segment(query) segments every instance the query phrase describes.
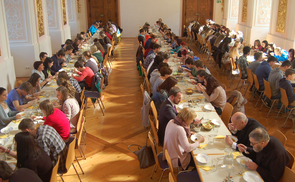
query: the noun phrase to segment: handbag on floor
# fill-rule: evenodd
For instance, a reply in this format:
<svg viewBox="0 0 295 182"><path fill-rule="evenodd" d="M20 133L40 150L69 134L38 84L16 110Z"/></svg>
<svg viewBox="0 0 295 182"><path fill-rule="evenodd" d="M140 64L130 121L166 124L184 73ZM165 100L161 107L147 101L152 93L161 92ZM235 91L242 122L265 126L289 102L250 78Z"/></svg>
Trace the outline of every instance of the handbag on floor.
<svg viewBox="0 0 295 182"><path fill-rule="evenodd" d="M155 163L155 161L152 149L150 146L147 146L147 140L145 146L141 146L136 144L132 144L127 147L129 151L130 151L136 155L138 159L140 165L140 169L144 169L154 165ZM131 150L130 147L131 147L134 146L138 147L138 150L136 151Z"/></svg>

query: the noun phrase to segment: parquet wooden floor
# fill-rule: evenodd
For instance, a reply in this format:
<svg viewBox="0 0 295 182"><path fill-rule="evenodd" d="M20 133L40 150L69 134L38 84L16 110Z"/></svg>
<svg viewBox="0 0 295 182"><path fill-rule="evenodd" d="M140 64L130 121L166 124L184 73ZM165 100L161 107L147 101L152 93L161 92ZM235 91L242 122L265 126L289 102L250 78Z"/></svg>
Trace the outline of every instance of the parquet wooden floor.
<svg viewBox="0 0 295 182"><path fill-rule="evenodd" d="M147 131L141 124L141 116L140 112L142 104L142 95L139 86L143 80L138 74L135 61L135 55L138 43L136 38L122 38L121 42L115 52L115 57L113 70L109 78L109 84L105 90L104 103L106 108L104 117L99 109L94 109L92 105L88 103L86 128L87 132L86 137L86 145L81 145L86 154L87 160L80 159L80 163L84 170L85 174L83 176L76 162L75 165L83 182L115 182L130 181L155 182L159 180L161 174L160 170L154 174L153 179L149 179L153 168L143 169L139 169L139 165L136 156L127 149L128 144L135 144L144 145L146 140ZM295 155L295 145L293 142L295 138L293 131L291 119L288 122L286 128L281 128L285 118L279 115L278 121L274 119L276 113L272 112L267 120L265 117L268 109L264 107L259 112L260 102L259 107L254 108L256 99L252 102L248 102L246 106L246 113L248 117L255 118L263 124L271 134L277 129L283 132L288 138L286 147ZM222 75L216 71L213 64L208 64L204 55L197 54L205 63L216 78L227 86L227 94L236 87L238 78L233 86L229 90L227 76ZM76 182L78 179L72 166L68 173L64 175L65 182ZM162 181L168 182L168 174L166 174ZM245 97L249 99L252 94L248 92ZM190 46L196 54L195 47L191 43ZM75 153L79 156L78 152Z"/></svg>

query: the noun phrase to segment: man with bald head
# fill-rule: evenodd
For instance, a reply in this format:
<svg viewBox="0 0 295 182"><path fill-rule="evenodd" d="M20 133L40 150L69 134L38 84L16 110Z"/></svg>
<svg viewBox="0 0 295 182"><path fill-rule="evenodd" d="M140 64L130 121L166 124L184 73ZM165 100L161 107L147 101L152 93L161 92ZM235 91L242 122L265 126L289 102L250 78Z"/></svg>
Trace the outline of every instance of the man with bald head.
<svg viewBox="0 0 295 182"><path fill-rule="evenodd" d="M247 118L247 117L244 113L240 112L236 112L232 117L231 119L231 123L228 124L228 127L232 134L238 138L238 141L236 142L233 141L232 138L227 136L225 140L227 141L225 142L233 148L233 149L238 150L237 145L238 144L243 144L248 147L250 147L249 134L256 128L260 127L264 128L264 126L260 124L257 120L251 118Z"/></svg>

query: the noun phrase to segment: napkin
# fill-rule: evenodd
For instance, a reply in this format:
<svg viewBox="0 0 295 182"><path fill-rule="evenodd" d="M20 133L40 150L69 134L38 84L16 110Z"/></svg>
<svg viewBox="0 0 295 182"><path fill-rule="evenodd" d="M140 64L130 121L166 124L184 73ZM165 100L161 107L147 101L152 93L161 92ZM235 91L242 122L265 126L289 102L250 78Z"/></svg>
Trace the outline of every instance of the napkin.
<svg viewBox="0 0 295 182"><path fill-rule="evenodd" d="M13 123L17 123L15 124L22 122L19 120L12 120Z"/></svg>
<svg viewBox="0 0 295 182"><path fill-rule="evenodd" d="M212 168L213 167L207 166L197 166L200 168L206 171L210 171Z"/></svg>
<svg viewBox="0 0 295 182"><path fill-rule="evenodd" d="M0 138L3 139L8 137L8 135L1 135Z"/></svg>
<svg viewBox="0 0 295 182"><path fill-rule="evenodd" d="M233 152L232 154L234 158L235 160L236 158L237 157L241 155L241 153L239 152Z"/></svg>
<svg viewBox="0 0 295 182"><path fill-rule="evenodd" d="M57 85L49 85L51 86L47 86L50 87L57 87Z"/></svg>
<svg viewBox="0 0 295 182"><path fill-rule="evenodd" d="M39 98L42 98L46 96L44 96L39 96Z"/></svg>
<svg viewBox="0 0 295 182"><path fill-rule="evenodd" d="M29 107L27 108L29 109L33 109L35 107L31 106Z"/></svg>
<svg viewBox="0 0 295 182"><path fill-rule="evenodd" d="M202 149L206 147L208 145L206 144L201 144L197 147L201 149Z"/></svg>
<svg viewBox="0 0 295 182"><path fill-rule="evenodd" d="M186 100L182 100L179 102L188 102Z"/></svg>
<svg viewBox="0 0 295 182"><path fill-rule="evenodd" d="M225 137L226 136L219 135L213 138L216 139L224 139Z"/></svg>

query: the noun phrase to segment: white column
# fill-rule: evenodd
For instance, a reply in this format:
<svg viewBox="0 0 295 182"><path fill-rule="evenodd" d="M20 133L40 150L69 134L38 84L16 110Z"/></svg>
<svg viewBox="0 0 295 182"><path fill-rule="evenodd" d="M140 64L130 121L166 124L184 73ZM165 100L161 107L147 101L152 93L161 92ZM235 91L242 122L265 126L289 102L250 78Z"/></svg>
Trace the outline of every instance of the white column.
<svg viewBox="0 0 295 182"><path fill-rule="evenodd" d="M5 88L9 91L14 88L15 81L16 77L15 76L14 61L12 55L11 57L8 35L6 20L5 10L4 1L0 1L0 24L3 26L0 26L0 74L1 82L0 86Z"/></svg>
<svg viewBox="0 0 295 182"><path fill-rule="evenodd" d="M64 43L66 39L71 39L71 32L69 24L67 9L67 1L65 0L46 0L48 19L49 33L52 39L52 51L54 55L61 48L61 44L65 44Z"/></svg>
<svg viewBox="0 0 295 182"><path fill-rule="evenodd" d="M239 8L239 0L225 0L224 3L224 14L222 24L227 27L231 30L236 30L236 26L238 22Z"/></svg>
<svg viewBox="0 0 295 182"><path fill-rule="evenodd" d="M68 12L68 14L69 24L71 28L71 32L72 38L73 39L75 38L77 34L81 32L80 29L80 21L78 17L78 6L79 0L67 0Z"/></svg>
<svg viewBox="0 0 295 182"><path fill-rule="evenodd" d="M80 29L81 31L85 31L91 26L89 25L88 24L88 19L87 8L87 4L86 0L77 0L78 12L78 16L80 23Z"/></svg>
<svg viewBox="0 0 295 182"><path fill-rule="evenodd" d="M46 15L46 9L44 13L45 1L43 0L30 1L26 0L4 0L7 27L11 53L14 58L15 72L17 77L27 77L31 75L33 67L33 62L39 60L39 52L44 51L51 55L51 41L48 32L47 22Z"/></svg>
<svg viewBox="0 0 295 182"><path fill-rule="evenodd" d="M267 36L267 40L270 42L273 42L278 46L287 50L295 47L295 23L294 25L295 17L295 1L291 0L282 0L284 1L278 0L273 0L272 7L270 28L269 32ZM281 4L278 3L280 2Z"/></svg>
<svg viewBox="0 0 295 182"><path fill-rule="evenodd" d="M266 36L269 31L270 19L271 8L272 0L240 0L239 5L240 6L239 11L239 16L238 23L236 28L237 32L238 30L242 31L247 44L249 44L253 45L255 40L258 39L262 41L266 39Z"/></svg>

